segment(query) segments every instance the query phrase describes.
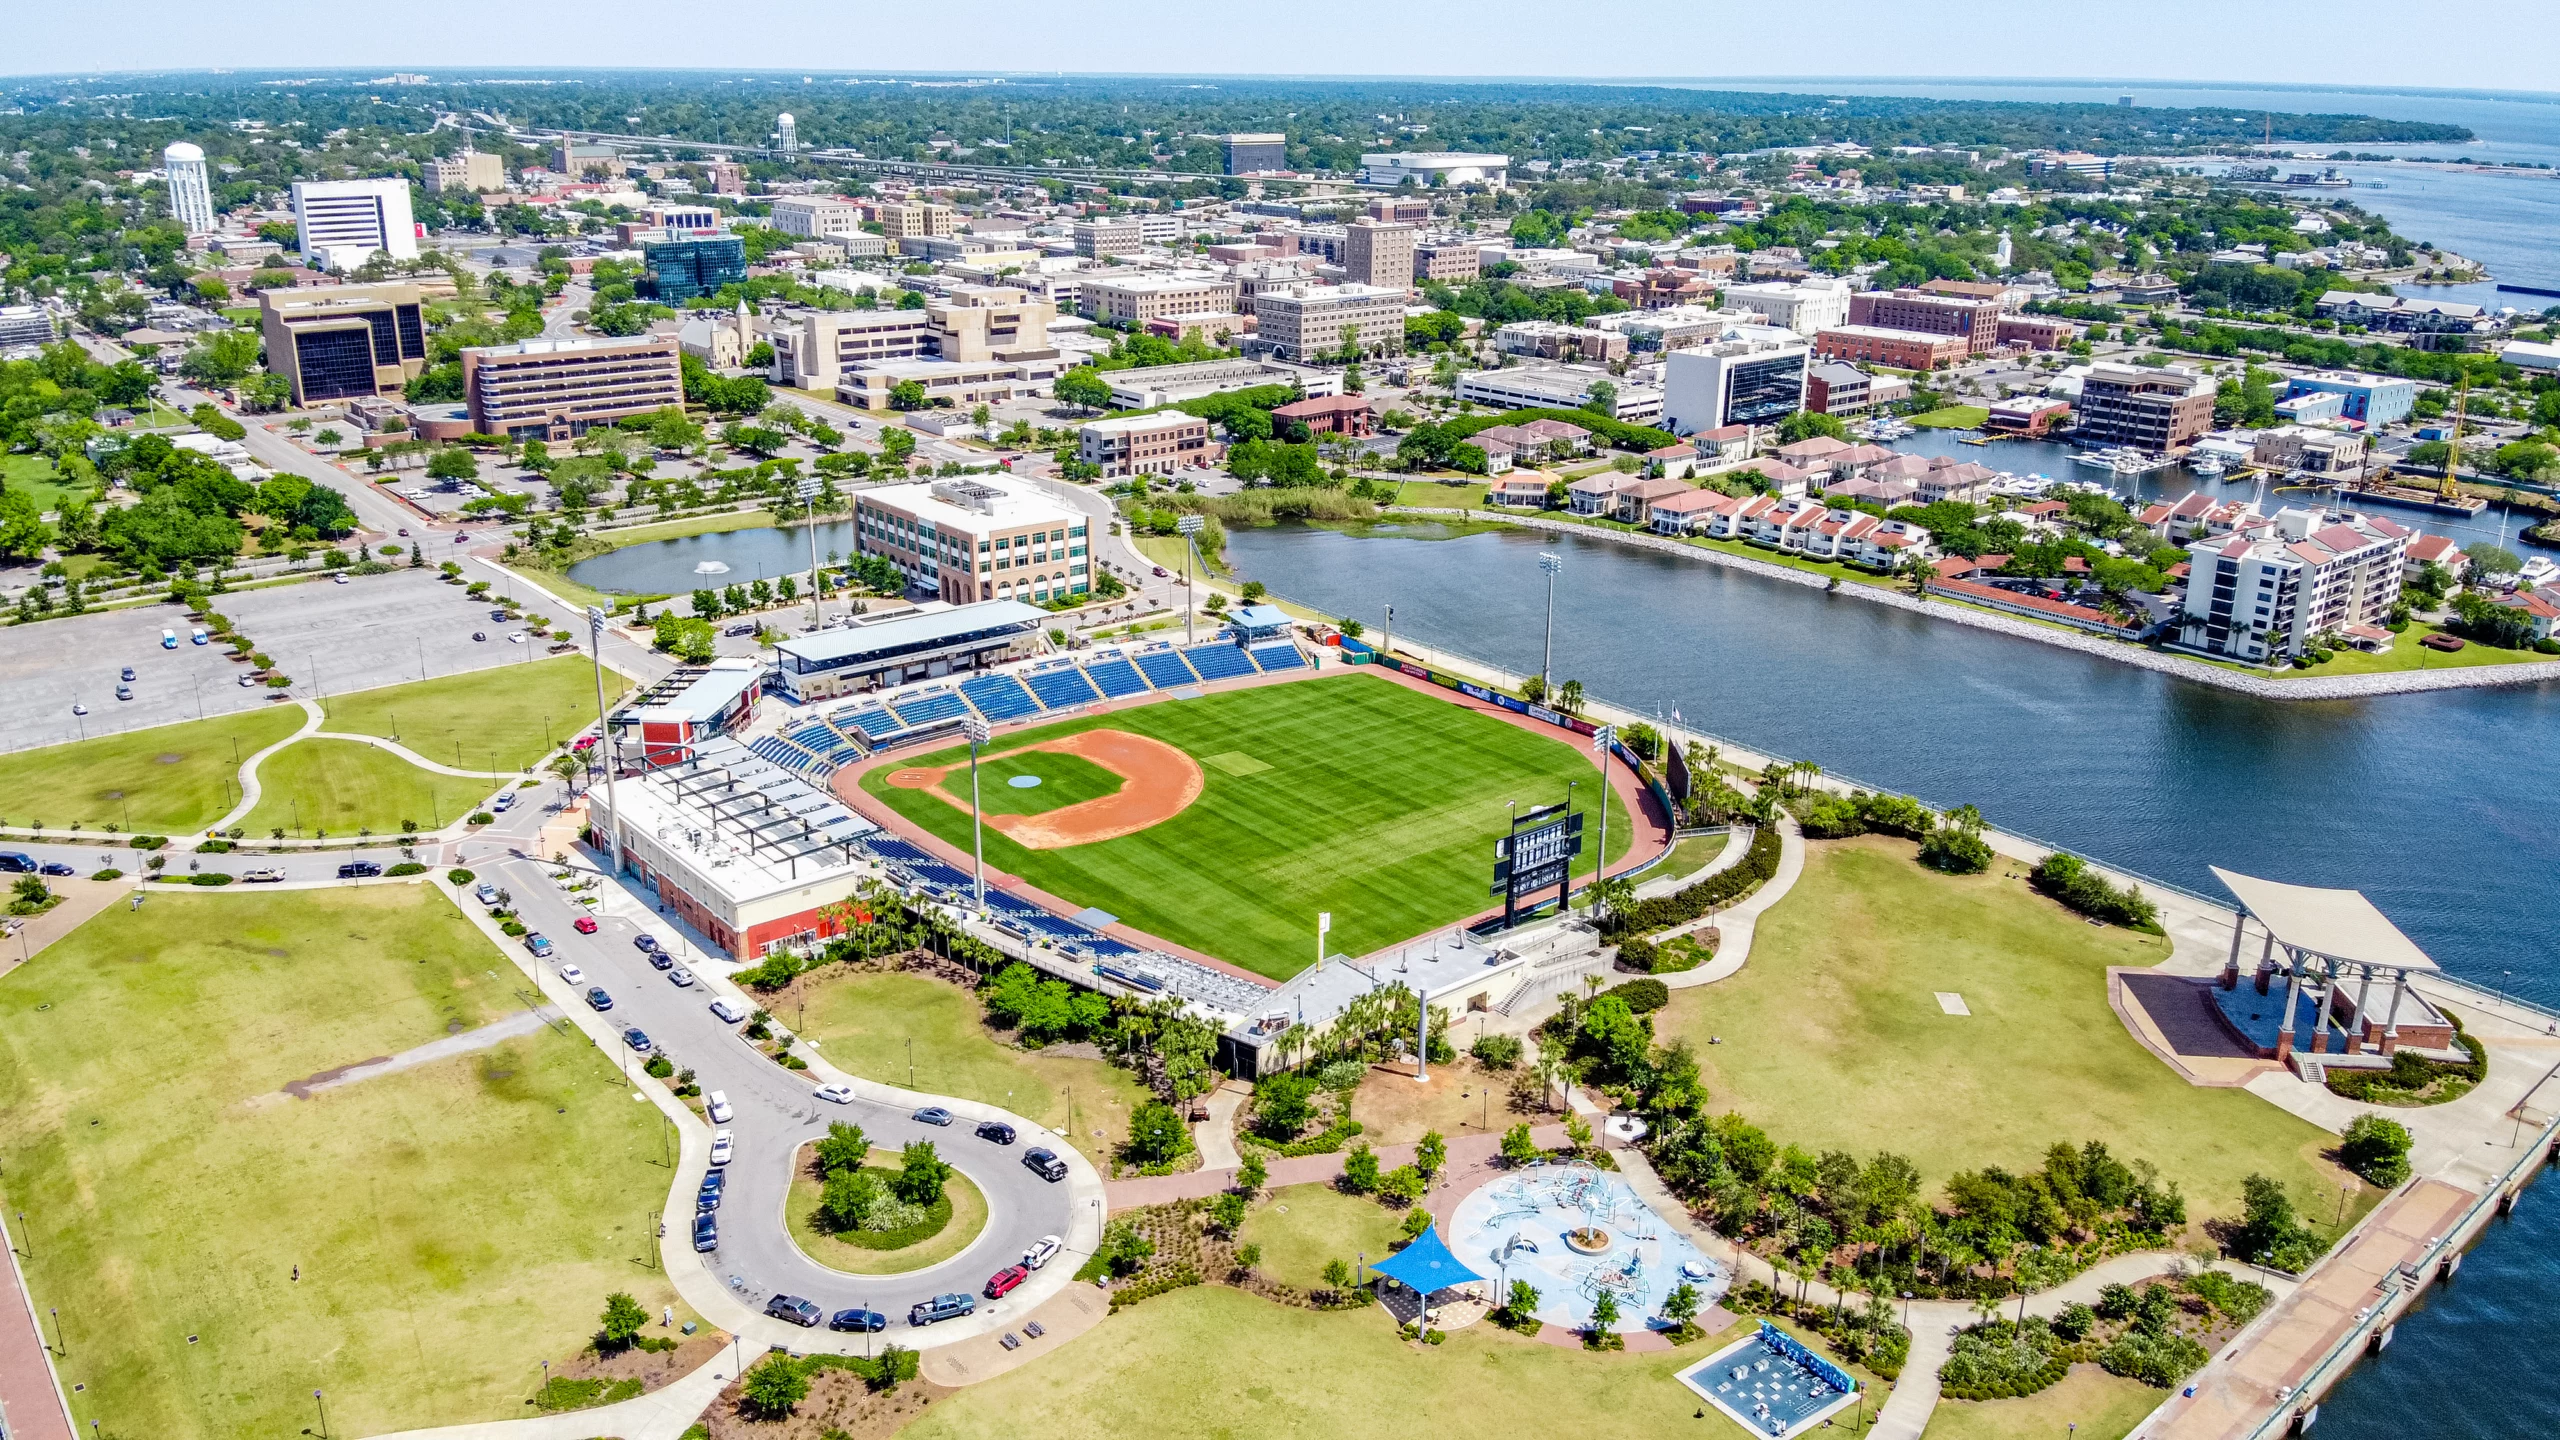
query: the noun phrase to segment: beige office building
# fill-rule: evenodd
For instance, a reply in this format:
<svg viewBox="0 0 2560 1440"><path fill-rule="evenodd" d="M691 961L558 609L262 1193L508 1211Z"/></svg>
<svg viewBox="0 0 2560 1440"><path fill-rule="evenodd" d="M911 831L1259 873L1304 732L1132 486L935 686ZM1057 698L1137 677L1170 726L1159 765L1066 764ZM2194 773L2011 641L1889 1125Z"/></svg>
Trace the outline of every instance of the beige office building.
<svg viewBox="0 0 2560 1440"><path fill-rule="evenodd" d="M1364 217L1345 227L1342 262L1347 282L1401 291L1410 290L1414 274L1417 231L1410 225Z"/></svg>
<svg viewBox="0 0 2560 1440"><path fill-rule="evenodd" d="M1029 482L991 476L972 476L925 483L885 486L855 495L856 544L861 554L884 556L900 566L912 584L934 588L942 601L957 605L997 599L1038 602L1084 593L1089 589L1088 518L1041 495Z"/></svg>
<svg viewBox="0 0 2560 1440"><path fill-rule="evenodd" d="M431 194L464 193L487 193L503 190L506 184L504 161L499 155L466 150L454 156L429 159L422 168L422 189Z"/></svg>
<svg viewBox="0 0 2560 1440"><path fill-rule="evenodd" d="M261 297L261 323L269 370L288 380L296 407L346 399L396 395L425 368L427 356L419 287L407 283L316 287L265 291Z"/></svg>
<svg viewBox="0 0 2560 1440"><path fill-rule="evenodd" d="M865 311L809 311L772 327L768 337L775 349L777 382L800 389L833 390L843 373L859 365L924 357L932 352L931 316L927 310Z"/></svg>
<svg viewBox="0 0 2560 1440"><path fill-rule="evenodd" d="M1138 217L1128 216L1076 221L1072 229L1076 255L1092 258L1121 257L1137 255L1145 243L1144 229Z"/></svg>
<svg viewBox="0 0 2560 1440"><path fill-rule="evenodd" d="M860 206L837 196L784 196L772 201L771 220L774 228L782 233L805 238L833 238L862 233L863 212Z"/></svg>
<svg viewBox="0 0 2560 1440"><path fill-rule="evenodd" d="M926 312L934 356L947 361L971 363L987 360L1029 361L1055 358L1058 352L1048 339L1048 328L1057 318L1057 307L1018 288L1007 286L956 285L947 297L929 303Z"/></svg>
<svg viewBox="0 0 2560 1440"><path fill-rule="evenodd" d="M1086 277L1079 287L1079 303L1087 317L1140 327L1152 321L1236 312L1238 288L1234 280L1213 276L1134 273L1129 275L1099 275Z"/></svg>
<svg viewBox="0 0 2560 1440"><path fill-rule="evenodd" d="M520 439L568 440L596 425L684 405L679 342L674 334L623 339L529 340L506 346L464 349L461 358L468 411L474 432Z"/></svg>
<svg viewBox="0 0 2560 1440"><path fill-rule="evenodd" d="M1337 356L1345 346L1345 330L1363 355L1398 354L1403 347L1405 291L1354 284L1337 286L1304 285L1263 291L1256 299L1257 336L1282 357L1300 361Z"/></svg>
<svg viewBox="0 0 2560 1440"><path fill-rule="evenodd" d="M1482 246L1479 241L1441 243L1417 246L1415 252L1415 273L1418 278L1453 284L1463 284L1480 278Z"/></svg>
<svg viewBox="0 0 2560 1440"><path fill-rule="evenodd" d="M892 203L879 205L877 212L883 235L892 242L907 236L949 237L956 231L958 213L952 207L928 203Z"/></svg>

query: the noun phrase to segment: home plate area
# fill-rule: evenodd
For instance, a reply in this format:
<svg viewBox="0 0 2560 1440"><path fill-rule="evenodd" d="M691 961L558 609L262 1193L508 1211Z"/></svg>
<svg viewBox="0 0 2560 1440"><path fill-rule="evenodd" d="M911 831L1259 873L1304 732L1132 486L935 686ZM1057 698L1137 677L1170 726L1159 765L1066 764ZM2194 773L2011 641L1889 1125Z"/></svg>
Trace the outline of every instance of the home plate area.
<svg viewBox="0 0 2560 1440"><path fill-rule="evenodd" d="M1776 1437L1805 1432L1856 1398L1857 1381L1764 1319L1757 1332L1678 1373L1679 1381L1733 1420L1759 1435Z"/></svg>

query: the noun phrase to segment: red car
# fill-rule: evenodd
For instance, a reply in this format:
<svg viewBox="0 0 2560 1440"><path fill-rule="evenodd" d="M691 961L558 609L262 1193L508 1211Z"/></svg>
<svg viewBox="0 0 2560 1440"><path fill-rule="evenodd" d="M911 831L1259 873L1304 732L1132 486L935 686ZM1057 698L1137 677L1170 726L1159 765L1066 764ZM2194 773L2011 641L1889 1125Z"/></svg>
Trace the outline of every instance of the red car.
<svg viewBox="0 0 2560 1440"><path fill-rule="evenodd" d="M573 927L579 934L595 934L598 929L598 923L592 916L580 915L573 923Z"/></svg>
<svg viewBox="0 0 2560 1440"><path fill-rule="evenodd" d="M1000 1298L1021 1284L1030 1274L1024 1266L1016 1265L997 1272L987 1282L982 1293L989 1299Z"/></svg>

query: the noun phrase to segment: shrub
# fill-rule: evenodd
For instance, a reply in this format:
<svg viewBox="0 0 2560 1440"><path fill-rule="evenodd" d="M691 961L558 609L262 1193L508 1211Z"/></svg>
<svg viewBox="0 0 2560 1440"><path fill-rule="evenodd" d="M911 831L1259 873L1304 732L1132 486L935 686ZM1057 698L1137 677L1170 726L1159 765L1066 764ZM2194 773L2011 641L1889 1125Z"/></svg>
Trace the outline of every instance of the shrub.
<svg viewBox="0 0 2560 1440"><path fill-rule="evenodd" d="M454 868L448 872L447 879L450 884L459 887L473 883L476 878L474 871L463 868Z"/></svg>
<svg viewBox="0 0 2560 1440"><path fill-rule="evenodd" d="M425 873L429 867L420 862L402 862L386 868L385 877L397 877L417 875Z"/></svg>
<svg viewBox="0 0 2560 1440"><path fill-rule="evenodd" d="M467 824L475 826L483 826L494 823L494 815L486 811L475 811L467 818Z"/></svg>
<svg viewBox="0 0 2560 1440"><path fill-rule="evenodd" d="M1991 847L1981 837L1982 821L1975 808L1967 804L1944 816L1920 842L1918 859L1924 864L1949 874L1977 874L1987 870L1993 858Z"/></svg>
<svg viewBox="0 0 2560 1440"><path fill-rule="evenodd" d="M1782 844L1776 826L1762 826L1756 831L1741 863L1668 895L1641 900L1622 908L1613 907L1602 922L1604 938L1641 934L1674 926L1697 918L1752 891L1776 873Z"/></svg>
<svg viewBox="0 0 2560 1440"><path fill-rule="evenodd" d="M234 877L228 874L216 872L206 872L192 876L189 883L199 886L217 887L233 883Z"/></svg>
<svg viewBox="0 0 2560 1440"><path fill-rule="evenodd" d="M652 1055L643 1068L645 1073L655 1078L665 1079L675 1074L675 1066L667 1056L661 1053Z"/></svg>
<svg viewBox="0 0 2560 1440"><path fill-rule="evenodd" d="M2410 1175L2408 1156L2412 1141L2408 1130L2397 1122L2373 1113L2356 1116L2343 1133L2341 1163L2368 1181L2381 1187L2396 1187Z"/></svg>
<svg viewBox="0 0 2560 1440"><path fill-rule="evenodd" d="M199 842L195 848L197 854L216 854L230 852L234 847L229 840L215 838Z"/></svg>
<svg viewBox="0 0 2560 1440"><path fill-rule="evenodd" d="M1625 1001L1631 1011L1639 1016L1666 1006L1670 1000L1670 990L1662 981L1648 978L1625 982L1606 991L1600 998L1616 997Z"/></svg>
<svg viewBox="0 0 2560 1440"><path fill-rule="evenodd" d="M1479 1062L1492 1069L1507 1070L1517 1066L1523 1057L1523 1043L1518 1036L1486 1035L1480 1037L1471 1048L1471 1053Z"/></svg>
<svg viewBox="0 0 2560 1440"><path fill-rule="evenodd" d="M2069 1358L2042 1317L2030 1317L2023 1326L1996 1320L1970 1328L1957 1337L1949 1358L1938 1370L1943 1393L1954 1398L1976 1400L2034 1394L2059 1382L2069 1370Z"/></svg>
<svg viewBox="0 0 2560 1440"><path fill-rule="evenodd" d="M1379 1177L1376 1186L1380 1199L1390 1205L1409 1205L1419 1200L1424 1192L1427 1182L1419 1170L1410 1164L1397 1167ZM1423 1215L1423 1222L1427 1226L1430 1217Z"/></svg>
<svg viewBox="0 0 2560 1440"><path fill-rule="evenodd" d="M94 872L90 877L93 881L111 881L121 878L124 872L117 868L107 867Z"/></svg>
<svg viewBox="0 0 2560 1440"><path fill-rule="evenodd" d="M2209 1355L2197 1341L2171 1331L2150 1332L2137 1325L2098 1352L2097 1361L2108 1372L2163 1389L2173 1387L2208 1361Z"/></svg>
<svg viewBox="0 0 2560 1440"><path fill-rule="evenodd" d="M1345 1158L1341 1174L1337 1181L1338 1187L1349 1194L1367 1194L1378 1190L1381 1178L1381 1166L1377 1157L1365 1141L1355 1146Z"/></svg>
<svg viewBox="0 0 2560 1440"><path fill-rule="evenodd" d="M2077 856L2056 851L2029 872L2036 888L2069 908L2097 919L2136 928L2157 928L2157 908L2133 885L2119 890L2094 872Z"/></svg>

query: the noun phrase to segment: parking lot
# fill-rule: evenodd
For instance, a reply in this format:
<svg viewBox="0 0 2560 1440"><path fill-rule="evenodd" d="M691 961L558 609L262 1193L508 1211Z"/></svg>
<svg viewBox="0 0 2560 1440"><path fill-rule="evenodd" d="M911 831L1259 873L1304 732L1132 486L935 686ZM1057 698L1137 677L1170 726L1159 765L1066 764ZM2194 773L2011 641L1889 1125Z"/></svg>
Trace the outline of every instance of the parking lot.
<svg viewBox="0 0 2560 1440"><path fill-rule="evenodd" d="M14 628L0 654L0 687L13 698L18 715L0 749L18 750L278 704L263 685L241 687L236 681L248 669L220 646L191 644L184 611L166 604L103 612ZM337 583L324 580L215 597L214 605L295 681L288 694L297 697L337 694L544 657L543 643L507 644L505 635L521 626L490 620L488 605L472 603L429 571L400 571ZM132 700L114 699L120 667L135 668ZM178 631L176 650L161 648L163 629ZM583 634L565 615L551 615L555 623ZM74 703L87 705L86 717L73 715Z"/></svg>

